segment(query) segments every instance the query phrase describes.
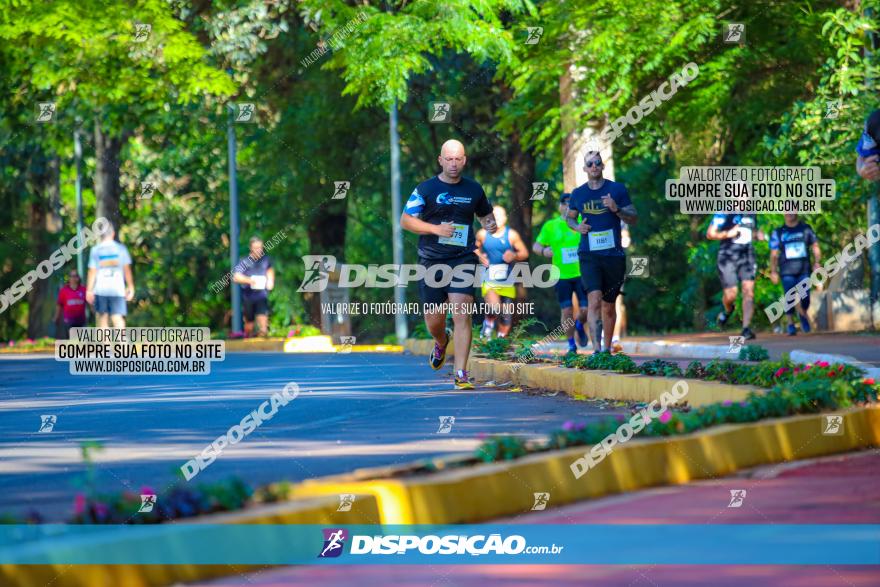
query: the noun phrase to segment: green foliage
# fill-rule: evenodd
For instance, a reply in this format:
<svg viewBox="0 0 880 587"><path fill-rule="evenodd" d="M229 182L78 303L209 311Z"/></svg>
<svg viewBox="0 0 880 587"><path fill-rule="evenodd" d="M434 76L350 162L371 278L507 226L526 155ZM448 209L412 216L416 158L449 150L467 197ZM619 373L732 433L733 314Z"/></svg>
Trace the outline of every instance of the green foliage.
<svg viewBox="0 0 880 587"><path fill-rule="evenodd" d="M424 340L433 338L428 331L424 321L417 322L410 335L411 338Z"/></svg>
<svg viewBox="0 0 880 587"><path fill-rule="evenodd" d="M495 436L483 442L474 455L481 461L488 462L511 460L524 456L528 452L525 441L517 437L504 435L506 436Z"/></svg>
<svg viewBox="0 0 880 587"><path fill-rule="evenodd" d="M652 421L640 432L641 437L668 436L689 433L726 423L743 423L802 414L808 414L841 409L870 402L877 403L880 386L870 379L863 379L860 371L851 367L818 363L814 365L798 365L796 374L792 367L780 372L772 389L750 393L746 401L736 403L728 401L705 406L686 412L666 411L668 415ZM532 450L546 450L595 445L618 428L626 420L622 415L591 424L566 422L561 430L553 430L546 444ZM494 454L492 448L483 449L484 444L477 452L482 456Z"/></svg>
<svg viewBox="0 0 880 587"><path fill-rule="evenodd" d="M739 360L752 361L764 361L769 360L769 352L763 347L759 345L745 345L739 349Z"/></svg>
<svg viewBox="0 0 880 587"><path fill-rule="evenodd" d="M666 377L682 377L682 372L679 366L675 363L674 363L660 359L655 359L653 360L647 361L639 366L638 371L645 375L658 375Z"/></svg>
<svg viewBox="0 0 880 587"><path fill-rule="evenodd" d="M706 369L703 366L699 361L692 361L687 367L685 372L684 377L690 379L705 379L707 375Z"/></svg>
<svg viewBox="0 0 880 587"><path fill-rule="evenodd" d="M485 356L491 359L498 360L503 360L508 359L510 354L512 341L509 337L499 338L494 338L482 339L478 338L474 339L473 346L475 354Z"/></svg>

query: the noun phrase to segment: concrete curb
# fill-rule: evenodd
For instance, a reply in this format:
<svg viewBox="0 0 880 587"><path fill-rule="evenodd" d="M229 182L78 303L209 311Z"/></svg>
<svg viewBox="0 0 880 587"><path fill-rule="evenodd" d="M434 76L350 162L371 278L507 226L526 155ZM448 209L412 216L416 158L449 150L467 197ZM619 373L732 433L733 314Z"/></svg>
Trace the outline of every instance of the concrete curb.
<svg viewBox="0 0 880 587"><path fill-rule="evenodd" d="M517 363L484 359L469 359L468 368L472 376L479 381L511 382L520 385L563 392L576 399L595 398L623 401L636 401L648 403L653 400L659 400L662 393L667 391L680 379L636 374L623 374L609 371L585 370L541 364L523 364L517 368ZM756 386L735 385L692 379L684 379L688 385L688 394L686 400L690 406L696 407L724 401L740 402L746 400L750 392L765 390Z"/></svg>
<svg viewBox="0 0 880 587"><path fill-rule="evenodd" d="M19 587L91 587L109 585L118 585L128 587L154 587L172 585L185 582L203 581L260 569L265 566L231 565L71 565L58 563L51 565L24 565L6 564L0 565L0 584ZM373 495L356 495L350 511L338 512L338 496L323 495L310 499L268 505L238 512L225 513L160 525L163 540L181 542L181 548L186 548L186 527L192 524L324 524L331 526L354 524L376 524L379 517L377 503ZM105 537L97 535L88 539L90 548L101 548L101 544L111 540L118 548L119 535ZM41 546L48 550L69 548L69 539L47 540ZM143 542L132 536L133 548L142 548ZM6 560L15 556L15 548L4 554ZM24 543L21 548L33 548Z"/></svg>
<svg viewBox="0 0 880 587"><path fill-rule="evenodd" d="M534 492L549 492L552 506L629 491L728 475L745 468L847 452L880 445L880 406L838 412L844 416L843 436L822 436L824 416L820 414L763 421L751 424L727 425L684 436L633 441L617 447L614 453L580 479L575 479L570 467L572 462L590 450L589 446L531 455L517 460L456 469L421 477L353 482L306 482L294 488L294 494L300 496L345 493L374 494L379 505L381 522L387 524L441 524L472 523L529 512L534 503Z"/></svg>

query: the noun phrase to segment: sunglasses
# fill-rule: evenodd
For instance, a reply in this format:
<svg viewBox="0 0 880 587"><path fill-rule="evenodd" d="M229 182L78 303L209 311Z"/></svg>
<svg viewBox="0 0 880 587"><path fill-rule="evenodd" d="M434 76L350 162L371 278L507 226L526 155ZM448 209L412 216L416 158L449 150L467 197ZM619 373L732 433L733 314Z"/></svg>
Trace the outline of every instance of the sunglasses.
<svg viewBox="0 0 880 587"><path fill-rule="evenodd" d="M584 164L588 168L597 167L601 167L603 163L602 162L601 160L592 160L594 161L589 161Z"/></svg>

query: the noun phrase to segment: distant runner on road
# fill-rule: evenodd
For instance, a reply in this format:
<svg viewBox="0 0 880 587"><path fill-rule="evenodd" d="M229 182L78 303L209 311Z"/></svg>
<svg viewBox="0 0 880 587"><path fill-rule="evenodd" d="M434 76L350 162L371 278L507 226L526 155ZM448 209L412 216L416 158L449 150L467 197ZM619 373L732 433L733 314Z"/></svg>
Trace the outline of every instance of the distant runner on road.
<svg viewBox="0 0 880 587"><path fill-rule="evenodd" d="M419 260L429 275L448 274L457 266L466 265L471 266L462 270L473 277L478 263L472 219L476 216L485 230L495 234L497 227L490 203L481 185L472 179L461 175L467 160L464 145L456 140L448 140L443 145L437 161L442 169L440 174L419 184L410 195L400 219L400 225L405 230L420 235L418 248ZM472 338L471 314L465 311L453 313L454 333L445 327L446 312L425 312L425 323L435 342L434 349L429 358L431 369L439 370L445 362L448 345L454 336L455 387L459 389L473 389L466 367ZM427 278L419 282L421 299L424 304L472 304L474 300L474 284L462 285L452 280L440 285L430 285Z"/></svg>
<svg viewBox="0 0 880 587"><path fill-rule="evenodd" d="M253 336L254 321L256 321L258 336L264 337L268 335L268 315L269 311L268 292L274 288L275 274L271 258L265 252L262 239L257 236L251 236L249 243L250 253L238 262L234 270L233 281L241 285L242 293L242 307L245 320L245 336Z"/></svg>
<svg viewBox="0 0 880 587"><path fill-rule="evenodd" d="M70 328L86 326L87 321L86 314L86 288L81 284L81 280L77 270L73 269L69 271L67 283L59 291L56 309L55 322L59 329L57 339L68 339Z"/></svg>
<svg viewBox="0 0 880 587"><path fill-rule="evenodd" d="M86 296L87 302L93 305L96 313L96 327L105 328L111 324L115 328L125 328L125 317L127 313L127 302L134 298L134 283L129 252L125 246L114 240L115 230L109 223L102 233L102 241L91 249L89 257Z"/></svg>
<svg viewBox="0 0 880 587"><path fill-rule="evenodd" d="M809 282L811 272L810 255L812 251L812 270L819 268L821 256L817 237L810 225L800 220L797 214L785 214L784 225L772 231L769 241L771 280L774 284L778 284L781 278L784 292L791 290L800 282L805 280ZM809 289L805 291L797 308L802 331L807 334L811 330L807 312L810 305ZM797 334L794 317L795 308L791 308L786 311L789 317L788 335L793 336Z"/></svg>
<svg viewBox="0 0 880 587"><path fill-rule="evenodd" d="M717 258L717 267L722 289L722 311L718 314L717 325L723 329L735 309L738 282L742 284L743 321L741 334L747 340L755 339L757 335L749 328L754 310L754 288L757 266L753 241L765 239L763 233L758 229L756 215L728 214L715 214L706 234L708 240L721 240Z"/></svg>
<svg viewBox="0 0 880 587"><path fill-rule="evenodd" d="M559 280L554 286L561 311L561 325L564 329L568 342L568 352L577 352L577 346L586 347L589 341L583 325L587 323L588 309L587 294L582 284L578 254L580 235L569 227L566 219L569 209L570 193L563 193L558 208L560 215L546 222L541 228L533 248L536 254L552 259L552 263L560 270ZM574 302L576 298L578 306L578 318L574 319Z"/></svg>
<svg viewBox="0 0 880 587"><path fill-rule="evenodd" d="M568 217L569 226L582 235L578 251L582 281L588 296L588 331L597 352L611 352L616 316L615 303L625 279L626 266L625 253L622 245L621 220L631 226L637 222L638 214L631 201L626 187L621 183L604 179L603 174L604 165L599 151L587 151L584 158L588 181L572 192Z"/></svg>
<svg viewBox="0 0 880 587"><path fill-rule="evenodd" d="M508 311L516 301L516 288L514 283L509 279L512 267L518 262L525 261L528 257L528 250L518 232L507 226L507 214L503 207L495 205L493 211L497 229L493 234L483 229L479 230L476 236L477 255L487 269L482 286L482 293L486 303L493 307L501 307L501 313L487 312L481 334L482 338L489 338L497 325L498 337L503 338L510 332L514 314Z"/></svg>

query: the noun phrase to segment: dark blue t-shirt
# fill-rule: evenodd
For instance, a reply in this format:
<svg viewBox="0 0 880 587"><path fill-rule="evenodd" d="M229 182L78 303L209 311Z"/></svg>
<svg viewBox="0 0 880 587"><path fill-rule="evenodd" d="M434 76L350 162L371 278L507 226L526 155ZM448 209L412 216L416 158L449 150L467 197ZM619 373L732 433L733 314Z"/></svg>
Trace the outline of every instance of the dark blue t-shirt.
<svg viewBox="0 0 880 587"><path fill-rule="evenodd" d="M591 226L590 232L581 236L578 252L580 256L591 254L606 256L624 256L624 250L621 243L621 220L616 214L611 212L602 202L602 197L609 194L619 209L632 204L627 189L623 184L606 179L601 187L595 191L586 183L572 191L569 204L569 208L578 212L580 219Z"/></svg>
<svg viewBox="0 0 880 587"><path fill-rule="evenodd" d="M741 252L753 247L753 240L755 240L757 228L757 220L755 215L751 214L717 214L713 217L712 224L718 231L726 231L730 230L735 226L739 227L739 231L736 237L723 239L721 240L719 250L731 250L735 252Z"/></svg>
<svg viewBox="0 0 880 587"><path fill-rule="evenodd" d="M794 227L784 225L772 231L769 242L770 250L779 250L779 274L784 275L801 275L810 273L810 247L817 242L817 238L812 228L807 224L801 221Z"/></svg>
<svg viewBox="0 0 880 587"><path fill-rule="evenodd" d="M445 183L436 176L419 184L411 194L405 206L404 212L431 224L451 223L457 225L453 237L443 238L433 235L421 235L419 241L419 257L426 260L452 259L472 254L475 249L475 233L473 227L474 216L483 217L492 212L492 207L482 187L473 179L464 177L456 184Z"/></svg>
<svg viewBox="0 0 880 587"><path fill-rule="evenodd" d="M265 278L269 269L272 267L272 262L268 255L264 255L255 261L250 255L243 257L234 268L236 272L249 277L257 277L257 288L253 288L249 285L245 284L241 284L242 296L249 300L267 299L267 291L265 288Z"/></svg>

